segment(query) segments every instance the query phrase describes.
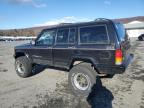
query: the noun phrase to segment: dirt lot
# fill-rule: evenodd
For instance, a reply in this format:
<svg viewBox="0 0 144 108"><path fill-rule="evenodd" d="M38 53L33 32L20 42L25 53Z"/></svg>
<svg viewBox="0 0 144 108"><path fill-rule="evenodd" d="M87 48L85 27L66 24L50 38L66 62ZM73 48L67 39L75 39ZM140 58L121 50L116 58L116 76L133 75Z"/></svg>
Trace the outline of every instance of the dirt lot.
<svg viewBox="0 0 144 108"><path fill-rule="evenodd" d="M97 79L98 82L95 89L87 98L88 99L82 98L78 98L72 95L68 86L67 82L67 78L68 74L67 72L50 69L41 68L40 71L43 71L31 77L27 78L21 78L17 76L14 69L13 48L16 45L20 44L22 42L0 43L0 108L92 108L144 108L144 42L139 42L132 38L132 45L131 52L133 52L135 56L132 64L128 68L125 73L120 75L116 75L111 79L107 78L103 79Z"/></svg>

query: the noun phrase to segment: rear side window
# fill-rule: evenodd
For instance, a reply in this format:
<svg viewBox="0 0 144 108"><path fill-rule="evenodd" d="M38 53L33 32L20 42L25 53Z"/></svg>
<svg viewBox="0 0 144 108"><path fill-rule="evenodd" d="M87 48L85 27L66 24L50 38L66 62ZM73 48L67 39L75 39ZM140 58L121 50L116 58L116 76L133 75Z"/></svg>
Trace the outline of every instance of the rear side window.
<svg viewBox="0 0 144 108"><path fill-rule="evenodd" d="M69 29L59 29L57 33L57 42L56 40L57 44L63 44L68 43L68 37Z"/></svg>
<svg viewBox="0 0 144 108"><path fill-rule="evenodd" d="M97 26L93 26L85 27L81 27L79 30L79 36L80 34L79 38L81 38L79 40L81 44L104 44L108 43L108 35L107 30L105 25L101 25Z"/></svg>
<svg viewBox="0 0 144 108"><path fill-rule="evenodd" d="M115 23L115 25L118 35L118 39L119 37L120 42L125 40L125 36L126 32L124 27L123 24L119 23Z"/></svg>

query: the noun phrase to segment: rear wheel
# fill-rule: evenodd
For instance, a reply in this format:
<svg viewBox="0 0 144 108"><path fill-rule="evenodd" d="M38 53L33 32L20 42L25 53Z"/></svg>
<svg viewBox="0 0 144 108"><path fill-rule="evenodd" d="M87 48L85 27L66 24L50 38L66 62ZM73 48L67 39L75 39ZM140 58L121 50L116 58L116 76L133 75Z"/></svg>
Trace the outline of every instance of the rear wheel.
<svg viewBox="0 0 144 108"><path fill-rule="evenodd" d="M69 85L73 93L78 96L88 96L91 91L93 86L96 82L96 77L97 75L95 71L92 67L91 64L87 63L81 63L73 67L70 71L68 81L69 79Z"/></svg>
<svg viewBox="0 0 144 108"><path fill-rule="evenodd" d="M15 69L18 75L19 76L25 78L30 76L32 72L32 65L30 61L29 61L27 57L23 56L22 57L18 57L15 62Z"/></svg>

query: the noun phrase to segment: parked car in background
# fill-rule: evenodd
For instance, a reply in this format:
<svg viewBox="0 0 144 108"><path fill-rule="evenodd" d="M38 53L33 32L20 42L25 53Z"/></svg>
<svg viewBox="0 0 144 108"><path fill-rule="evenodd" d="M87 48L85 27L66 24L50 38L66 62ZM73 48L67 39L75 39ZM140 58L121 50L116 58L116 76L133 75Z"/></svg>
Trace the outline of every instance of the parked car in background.
<svg viewBox="0 0 144 108"><path fill-rule="evenodd" d="M144 41L144 34L140 34L142 35L138 36L138 40L140 41Z"/></svg>
<svg viewBox="0 0 144 108"><path fill-rule="evenodd" d="M0 41L6 41L4 39L0 39Z"/></svg>

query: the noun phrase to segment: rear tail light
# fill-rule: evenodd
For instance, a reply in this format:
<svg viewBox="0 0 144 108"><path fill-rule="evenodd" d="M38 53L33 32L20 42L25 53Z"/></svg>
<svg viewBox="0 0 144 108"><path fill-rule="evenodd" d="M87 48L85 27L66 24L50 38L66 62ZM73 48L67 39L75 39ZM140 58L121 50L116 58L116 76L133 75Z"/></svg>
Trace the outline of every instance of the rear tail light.
<svg viewBox="0 0 144 108"><path fill-rule="evenodd" d="M117 65L121 65L122 63L123 55L122 54L122 50L121 49L117 49L115 52L115 64Z"/></svg>

